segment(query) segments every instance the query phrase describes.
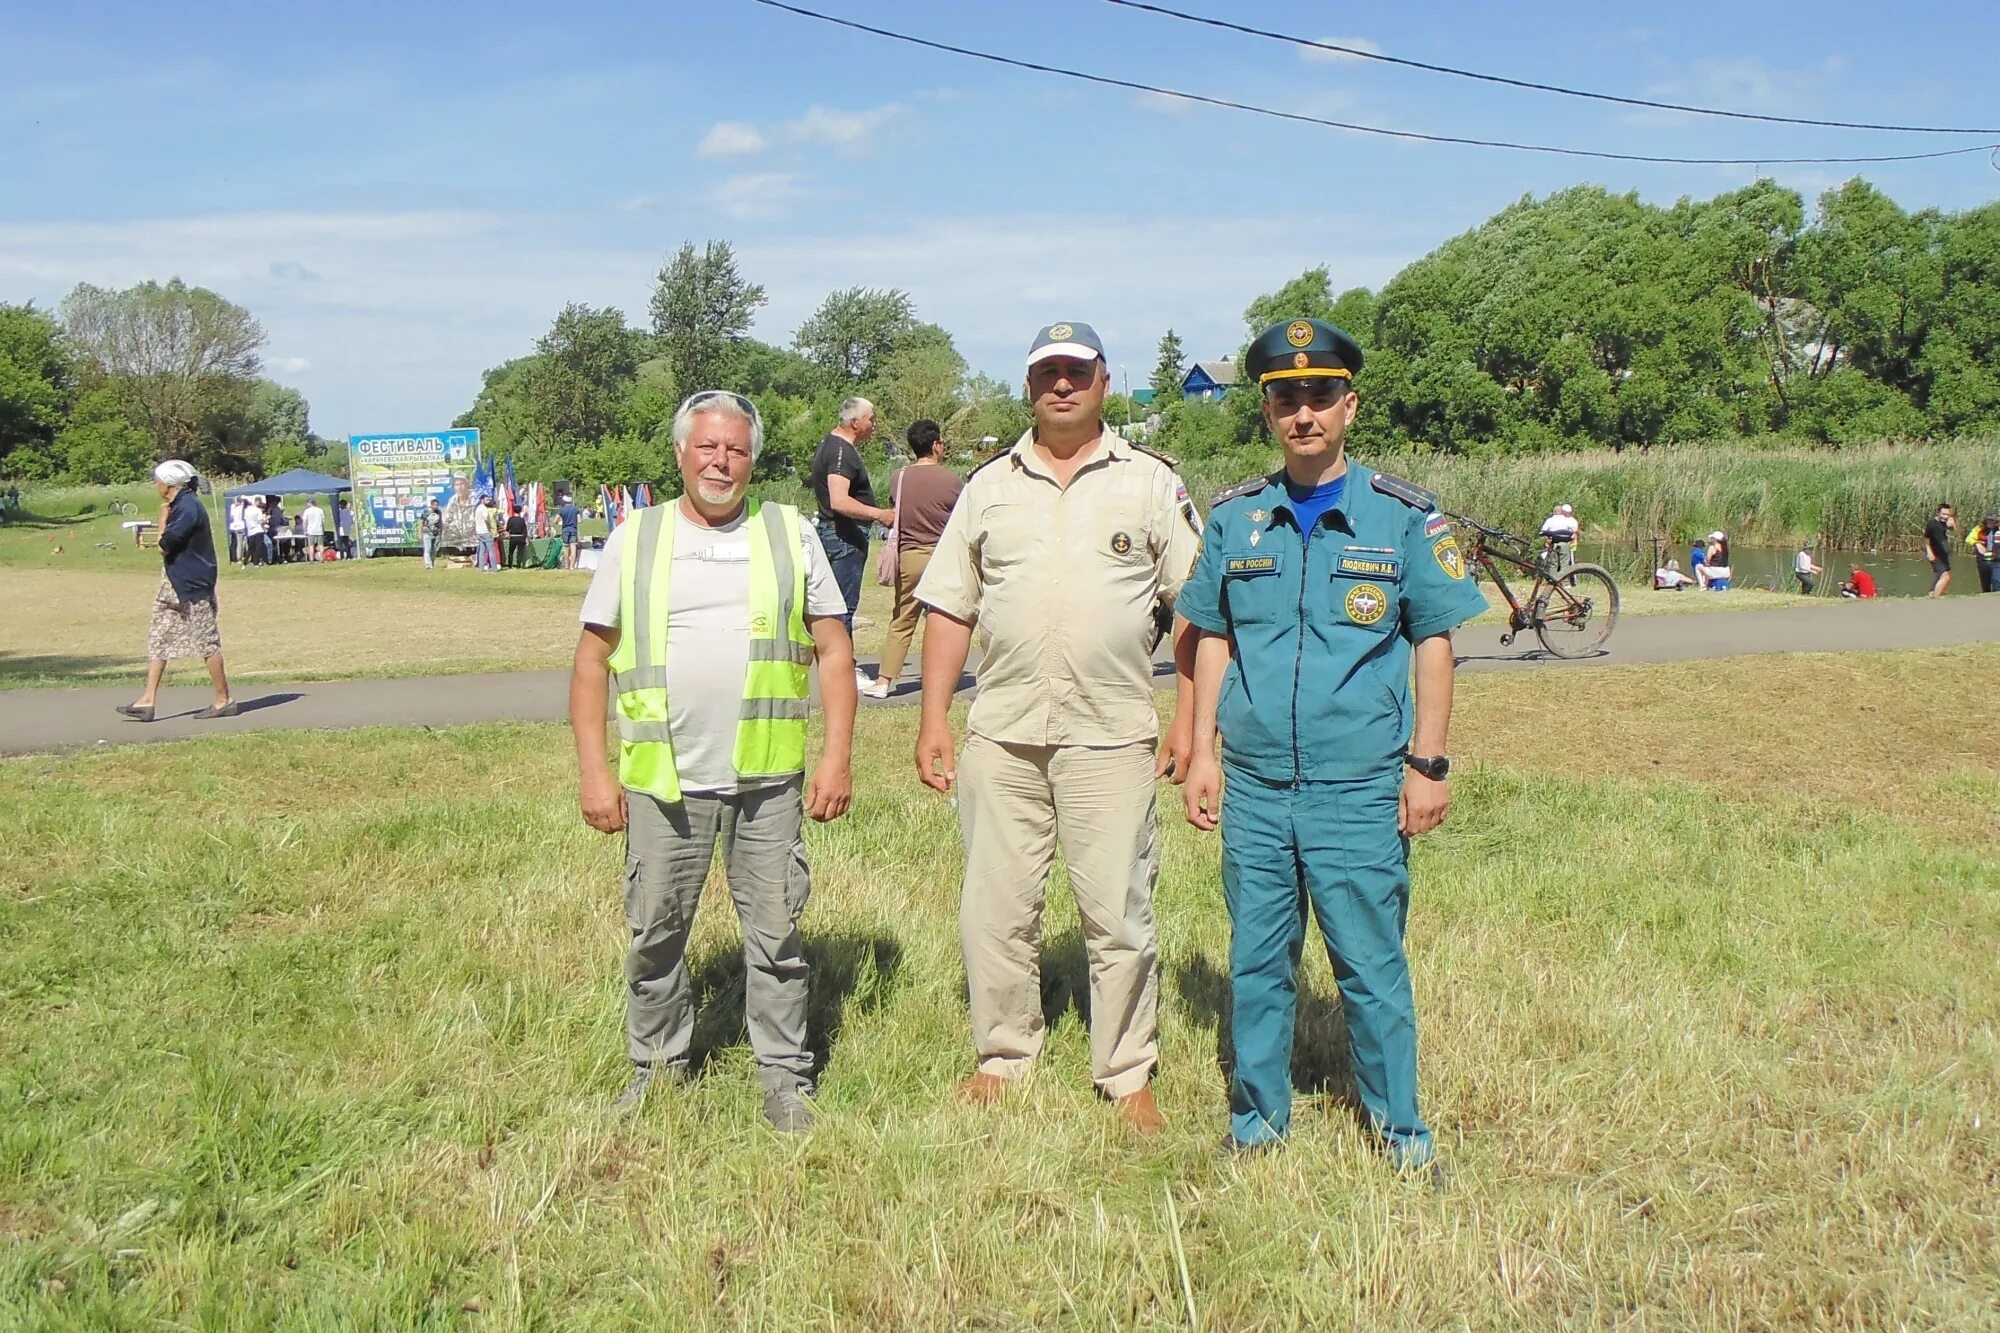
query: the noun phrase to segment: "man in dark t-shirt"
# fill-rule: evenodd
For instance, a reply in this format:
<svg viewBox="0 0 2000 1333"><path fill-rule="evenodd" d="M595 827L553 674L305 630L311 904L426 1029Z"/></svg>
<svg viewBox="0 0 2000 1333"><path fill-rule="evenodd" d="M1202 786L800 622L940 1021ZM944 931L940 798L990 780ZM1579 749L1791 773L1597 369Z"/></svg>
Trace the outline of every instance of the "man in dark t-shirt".
<svg viewBox="0 0 2000 1333"><path fill-rule="evenodd" d="M871 523L894 524L893 511L876 507L874 492L857 446L871 437L875 428L875 407L865 398L854 397L842 402L838 424L820 443L812 461L811 478L818 506L817 530L847 609L845 620L851 635L854 612L858 606L867 554ZM856 673L860 684L869 684L869 678L857 666Z"/></svg>
<svg viewBox="0 0 2000 1333"><path fill-rule="evenodd" d="M1928 595L1934 597L1943 596L1951 581L1951 548L1955 517L1953 507L1948 503L1941 503L1934 516L1926 525L1924 531L1925 553L1936 579Z"/></svg>
<svg viewBox="0 0 2000 1333"><path fill-rule="evenodd" d="M527 538L528 534L526 519L520 509L514 508L505 523L508 542L507 565L513 568L524 568L528 566Z"/></svg>
<svg viewBox="0 0 2000 1333"><path fill-rule="evenodd" d="M575 569L580 541L579 533L580 511L572 496L565 495L558 510L562 545L562 569Z"/></svg>

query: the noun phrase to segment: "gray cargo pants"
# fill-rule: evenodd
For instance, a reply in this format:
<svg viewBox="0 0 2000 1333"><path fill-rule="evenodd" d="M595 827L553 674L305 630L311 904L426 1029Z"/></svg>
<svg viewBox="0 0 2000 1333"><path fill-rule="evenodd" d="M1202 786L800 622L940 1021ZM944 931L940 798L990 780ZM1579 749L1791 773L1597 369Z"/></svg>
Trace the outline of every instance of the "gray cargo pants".
<svg viewBox="0 0 2000 1333"><path fill-rule="evenodd" d="M807 1049L808 971L798 926L811 887L802 836L802 779L728 796L689 795L672 805L644 793L627 791L628 816L625 903L631 942L626 962L629 1053L634 1062L663 1068L686 1067L695 1018L685 950L703 886L720 840L728 885L741 923L746 973L745 1009L750 1043L764 1088L811 1090L812 1057Z"/></svg>

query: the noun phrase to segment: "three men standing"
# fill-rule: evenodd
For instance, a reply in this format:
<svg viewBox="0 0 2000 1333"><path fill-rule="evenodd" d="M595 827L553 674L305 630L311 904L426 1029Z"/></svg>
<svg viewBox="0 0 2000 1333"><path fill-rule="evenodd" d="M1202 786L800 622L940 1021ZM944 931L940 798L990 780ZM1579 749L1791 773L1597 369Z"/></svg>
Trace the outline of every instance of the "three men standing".
<svg viewBox="0 0 2000 1333"><path fill-rule="evenodd" d="M801 819L832 820L847 811L851 792L850 755L857 698L843 600L818 539L791 506L746 499L763 427L753 404L734 393L708 391L684 401L671 430L686 493L677 502L638 510L608 538L585 600L570 687L570 716L579 760L582 816L600 832L626 831L628 1042L634 1073L620 1106L636 1106L654 1082L686 1076L694 1018L685 948L718 841L745 940L747 1021L768 1120L781 1131L802 1131L811 1124L812 1058L807 1048L808 969L798 927L810 887ZM818 660L826 739L808 778L809 667ZM614 685L620 738L615 778L606 755L607 676Z"/></svg>
<svg viewBox="0 0 2000 1333"><path fill-rule="evenodd" d="M1157 610L1177 596L1198 550L1194 511L1172 465L1111 433L1100 417L1109 382L1102 343L1087 325L1057 322L1035 336L1026 375L1036 423L1015 445L970 475L915 594L932 612L922 658L923 690L916 763L922 781L942 792L957 782L966 859L960 923L978 1071L959 1087L966 1100L989 1104L1030 1068L1044 1037L1038 953L1045 887L1059 837L1082 917L1089 961L1092 1080L1135 1131L1154 1132L1163 1125L1148 1084L1156 1061L1155 780L1186 753L1186 730L1177 726L1160 748L1151 662ZM985 654L964 752L955 757L948 713L976 628Z"/></svg>
<svg viewBox="0 0 2000 1333"><path fill-rule="evenodd" d="M1289 1129L1296 980L1308 903L1317 918L1339 981L1361 1103L1393 1163L1415 1171L1434 1167L1433 1141L1417 1107L1415 1013L1403 938L1409 900L1408 839L1439 826L1449 809L1446 749L1454 670L1450 631L1484 609L1449 527L1427 491L1349 460L1344 441L1359 406L1351 383L1363 356L1350 336L1323 321L1300 319L1272 326L1251 343L1244 368L1263 391L1265 420L1286 451L1284 471L1234 486L1215 497L1197 567L1176 606L1199 634L1193 674L1193 743L1184 794L1187 819L1199 829L1223 829L1223 890L1231 921L1234 1066L1228 1148L1253 1151L1282 1139Z"/></svg>

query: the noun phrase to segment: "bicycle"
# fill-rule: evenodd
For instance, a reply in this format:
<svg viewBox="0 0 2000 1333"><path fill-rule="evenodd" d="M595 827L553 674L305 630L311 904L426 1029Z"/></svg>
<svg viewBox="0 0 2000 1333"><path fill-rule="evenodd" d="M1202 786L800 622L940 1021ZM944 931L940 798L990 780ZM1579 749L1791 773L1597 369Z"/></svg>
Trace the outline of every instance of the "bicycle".
<svg viewBox="0 0 2000 1333"><path fill-rule="evenodd" d="M1619 610L1619 592L1610 572L1594 564L1570 564L1557 571L1546 558L1530 558L1531 543L1502 529L1492 528L1462 514L1445 511L1447 517L1477 533L1469 557L1470 564L1489 575L1510 607L1509 628L1500 639L1502 646L1510 646L1517 634L1533 629L1546 652L1560 658L1581 658L1599 652L1614 630ZM1508 564L1534 578L1525 601L1516 596L1498 566Z"/></svg>

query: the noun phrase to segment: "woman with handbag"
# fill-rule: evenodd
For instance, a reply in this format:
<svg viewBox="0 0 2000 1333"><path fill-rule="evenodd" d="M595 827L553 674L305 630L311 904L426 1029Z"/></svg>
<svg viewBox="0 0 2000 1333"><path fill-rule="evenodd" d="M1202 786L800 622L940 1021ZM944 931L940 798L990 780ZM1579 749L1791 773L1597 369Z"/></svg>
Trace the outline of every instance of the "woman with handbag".
<svg viewBox="0 0 2000 1333"><path fill-rule="evenodd" d="M883 699L891 695L910 650L923 606L913 594L962 490L963 479L942 464L946 452L938 424L925 418L912 424L905 435L916 461L896 473L891 481L895 522L878 562L877 583L895 588L894 611L875 678L860 690L870 698Z"/></svg>

